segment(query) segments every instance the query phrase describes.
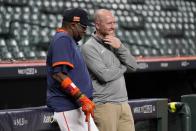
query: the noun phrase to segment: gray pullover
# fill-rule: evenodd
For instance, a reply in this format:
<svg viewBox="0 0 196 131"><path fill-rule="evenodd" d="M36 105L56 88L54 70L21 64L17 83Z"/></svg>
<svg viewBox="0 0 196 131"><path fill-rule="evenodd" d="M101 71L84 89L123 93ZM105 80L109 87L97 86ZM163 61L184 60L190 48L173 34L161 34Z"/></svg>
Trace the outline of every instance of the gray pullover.
<svg viewBox="0 0 196 131"><path fill-rule="evenodd" d="M121 44L120 48L116 49L112 48L112 47L105 44L100 39L93 35L81 48L83 55L91 76L94 90L93 96L93 100L96 104L100 104L108 102L115 103L124 102L128 100L127 92L126 87L124 76L124 74L127 70L127 69L131 71L135 71L137 67L137 64L134 58L130 53L128 49L122 44Z"/></svg>

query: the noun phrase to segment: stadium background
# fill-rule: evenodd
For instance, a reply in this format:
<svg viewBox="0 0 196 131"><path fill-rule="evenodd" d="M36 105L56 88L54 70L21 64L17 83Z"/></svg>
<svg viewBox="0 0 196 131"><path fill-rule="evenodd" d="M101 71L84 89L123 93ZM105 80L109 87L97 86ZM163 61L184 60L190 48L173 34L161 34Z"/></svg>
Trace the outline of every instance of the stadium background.
<svg viewBox="0 0 196 131"><path fill-rule="evenodd" d="M129 72L125 74L129 99L150 98L167 98L168 102L177 101L181 101L181 95L194 94L196 91L196 42L196 0L70 0L0 0L0 88L0 110L13 109L17 109L29 107L36 107L45 105L46 89L45 61L47 49L51 36L55 33L55 29L61 26L62 13L65 8L80 7L86 9L91 15L90 19L93 21L93 15L96 9L101 8L111 9L117 17L118 28L117 35L121 40L129 48L131 52L137 59L139 66L138 71L133 73ZM80 43L83 44L93 31L93 28L88 28L87 35Z"/></svg>

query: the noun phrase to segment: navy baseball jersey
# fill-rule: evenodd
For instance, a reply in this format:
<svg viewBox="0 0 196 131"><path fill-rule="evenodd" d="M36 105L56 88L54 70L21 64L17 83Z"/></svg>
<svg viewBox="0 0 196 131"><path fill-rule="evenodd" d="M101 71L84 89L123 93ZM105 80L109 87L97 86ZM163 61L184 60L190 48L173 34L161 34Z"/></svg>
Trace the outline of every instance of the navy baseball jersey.
<svg viewBox="0 0 196 131"><path fill-rule="evenodd" d="M72 37L68 35L65 31L59 31L54 35L53 40L52 40L48 50L47 60L46 65L47 63L47 106L51 108L56 112L58 112L70 110L74 109L79 108L79 107L75 100L61 88L61 84L53 78L52 77L53 74L60 72L62 72L68 75L76 86L89 98L93 97L92 96L93 89L91 80L85 63L83 57L77 44Z"/></svg>

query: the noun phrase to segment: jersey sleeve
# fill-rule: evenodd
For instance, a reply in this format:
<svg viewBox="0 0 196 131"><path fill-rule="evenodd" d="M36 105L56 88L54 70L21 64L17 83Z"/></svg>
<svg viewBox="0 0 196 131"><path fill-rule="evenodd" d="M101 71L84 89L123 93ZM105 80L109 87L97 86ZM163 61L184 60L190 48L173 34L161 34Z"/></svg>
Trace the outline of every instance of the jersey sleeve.
<svg viewBox="0 0 196 131"><path fill-rule="evenodd" d="M70 39L71 38L65 37L60 37L60 38L55 41L54 41L53 45L52 54L52 66L54 70L55 73L56 71L56 73L61 71L62 72L66 72L69 70L67 69L72 69L74 68L73 59L73 47L72 43L73 44Z"/></svg>

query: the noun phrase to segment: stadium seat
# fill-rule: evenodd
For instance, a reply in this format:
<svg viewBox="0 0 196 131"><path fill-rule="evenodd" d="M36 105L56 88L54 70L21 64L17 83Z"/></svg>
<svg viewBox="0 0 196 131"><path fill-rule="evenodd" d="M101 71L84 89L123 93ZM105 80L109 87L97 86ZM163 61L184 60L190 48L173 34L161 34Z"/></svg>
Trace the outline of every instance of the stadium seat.
<svg viewBox="0 0 196 131"><path fill-rule="evenodd" d="M10 60L14 59L12 53L11 53L7 51L3 52L1 52L1 59L4 60Z"/></svg>
<svg viewBox="0 0 196 131"><path fill-rule="evenodd" d="M0 47L5 47L6 45L6 43L4 39L0 39Z"/></svg>
<svg viewBox="0 0 196 131"><path fill-rule="evenodd" d="M41 59L45 59L46 57L46 52L44 51L37 51L36 54L37 58Z"/></svg>
<svg viewBox="0 0 196 131"><path fill-rule="evenodd" d="M33 59L37 59L36 54L34 51L27 51L29 52L25 51L24 54L26 59L32 60Z"/></svg>
<svg viewBox="0 0 196 131"><path fill-rule="evenodd" d="M195 21L196 3L190 0L161 1L161 0L112 0L99 0L95 1L85 0L81 1L81 0L66 1L62 0L23 0L17 4L18 0L1 0L5 4L0 5L0 37L7 39L9 36L16 40L19 50L25 46L24 39L28 42L28 46L35 50L46 51L48 44L52 35L54 34L56 28L61 26L62 16L63 9L75 7L85 8L90 14L91 21L93 21L93 16L97 8L103 8L112 9L117 18L118 28L117 34L123 43L129 44L130 49L135 56L150 57L166 56L170 57L179 56L195 56L196 52L196 46L195 42L196 32ZM83 39L82 43L88 39L94 29L89 28L87 32L87 36ZM39 44L44 44L45 48L40 48ZM21 50L25 55L26 53ZM44 58L43 56L38 58Z"/></svg>
<svg viewBox="0 0 196 131"><path fill-rule="evenodd" d="M25 60L25 56L24 56L23 52L19 51L20 52L12 52L13 58L15 60Z"/></svg>

